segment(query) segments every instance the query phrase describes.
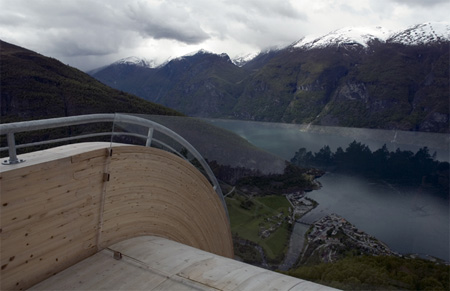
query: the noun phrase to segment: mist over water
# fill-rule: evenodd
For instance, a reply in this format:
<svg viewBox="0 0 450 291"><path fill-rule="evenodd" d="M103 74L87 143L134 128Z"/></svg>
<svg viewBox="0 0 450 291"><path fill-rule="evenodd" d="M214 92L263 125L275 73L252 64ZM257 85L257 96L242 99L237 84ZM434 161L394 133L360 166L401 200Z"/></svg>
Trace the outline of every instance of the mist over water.
<svg viewBox="0 0 450 291"><path fill-rule="evenodd" d="M450 262L450 229L449 200L432 194L423 189L394 186L383 181L373 180L341 174L328 173L319 179L323 187L319 190L310 192L307 196L319 202L319 206L302 218L302 221L311 223L330 213L338 213L361 230L381 240L393 250L402 254L414 253L434 256ZM207 119L206 121L234 132L245 138L253 144L289 161L302 146L313 153L318 151L327 144L333 152L340 146L345 150L353 140L366 144L373 152L386 144L390 151L401 150L409 150L414 153L426 145L432 155L436 151L436 160L449 161L449 135L428 133L329 127L244 121Z"/></svg>
<svg viewBox="0 0 450 291"><path fill-rule="evenodd" d="M263 149L278 155L285 159L290 160L299 148L304 147L309 151L316 152L320 150L323 146L328 145L333 152L339 147L346 148L351 142L355 140L366 145L373 151L377 150L385 144L390 151L395 151L398 147L402 150L409 150L415 153L422 147L427 146L432 154L436 152L436 159L442 161L450 161L449 150L450 138L450 134L443 134L420 132L416 132L355 128L335 127L295 124L272 123L234 120L210 119L202 119L212 124L229 130L236 133L255 145Z"/></svg>

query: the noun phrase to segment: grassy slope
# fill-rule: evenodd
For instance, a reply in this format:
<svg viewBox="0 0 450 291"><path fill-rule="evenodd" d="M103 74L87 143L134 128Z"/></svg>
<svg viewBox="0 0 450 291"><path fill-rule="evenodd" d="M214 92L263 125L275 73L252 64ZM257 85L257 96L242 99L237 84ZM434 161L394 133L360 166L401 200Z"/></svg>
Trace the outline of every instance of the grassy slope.
<svg viewBox="0 0 450 291"><path fill-rule="evenodd" d="M275 221L277 220L273 218L282 212L283 216L277 221L282 220L289 214L288 209L291 206L284 196L274 196L255 197L251 199L253 205L248 209L242 208L241 203L248 198L240 195L234 195L233 198L227 198L226 200L230 216L232 233L236 234L240 237L258 244L263 248L269 261L274 260L281 261L284 256L286 247L289 241L289 237L290 233L287 222L284 221L280 227L267 238L260 238L259 233L260 227L267 228L273 223L267 221L268 217Z"/></svg>

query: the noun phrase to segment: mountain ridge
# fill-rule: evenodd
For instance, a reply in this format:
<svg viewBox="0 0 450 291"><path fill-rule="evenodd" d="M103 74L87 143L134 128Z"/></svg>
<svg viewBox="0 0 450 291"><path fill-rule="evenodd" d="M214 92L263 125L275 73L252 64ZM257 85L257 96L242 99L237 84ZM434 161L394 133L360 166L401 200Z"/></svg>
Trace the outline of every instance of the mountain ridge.
<svg viewBox="0 0 450 291"><path fill-rule="evenodd" d="M318 37L311 36L307 36L294 43L291 47L298 48L309 49L340 45L359 45L367 48L370 42L375 41L386 43L397 43L407 45L416 45L429 43L439 41L450 41L450 25L446 22L429 22L415 25L398 31L393 31L379 26L375 27L347 27L339 29Z"/></svg>
<svg viewBox="0 0 450 291"><path fill-rule="evenodd" d="M136 66L108 67L92 76L111 86L137 95L148 100L162 104L192 116L217 118L234 118L248 120L295 123L309 123L321 125L443 132L449 132L448 85L449 41L442 31L450 31L447 23L441 23L438 30L435 24L428 23L414 26L401 32L387 33L384 29L376 28L376 33L368 34L364 31L343 31L362 37L364 44L341 37L328 37L334 41L334 46L320 38L311 44L322 44L303 47L309 42L295 43L283 49L266 51L238 66L225 54L218 54L202 51L168 61L165 65L150 69L141 69ZM384 35L384 41L375 35Z"/></svg>
<svg viewBox="0 0 450 291"><path fill-rule="evenodd" d="M246 53L233 57L228 56L235 65L241 67L261 54L266 54L272 51L277 51L291 47L308 49L343 44L358 44L367 47L369 41L375 41L401 43L408 45L412 45L423 44L432 41L450 41L450 23L445 21L440 22L427 22L410 26L396 31L379 26L371 27L344 27L325 34L315 35L307 35L287 46ZM87 71L88 74L92 74L102 68L116 64L135 64L153 68L163 66L172 60L195 55L199 53L210 54L214 54L223 56L228 54L224 53L217 54L200 48L199 50L180 56L170 58L159 64L155 59L133 56L123 58L111 64Z"/></svg>

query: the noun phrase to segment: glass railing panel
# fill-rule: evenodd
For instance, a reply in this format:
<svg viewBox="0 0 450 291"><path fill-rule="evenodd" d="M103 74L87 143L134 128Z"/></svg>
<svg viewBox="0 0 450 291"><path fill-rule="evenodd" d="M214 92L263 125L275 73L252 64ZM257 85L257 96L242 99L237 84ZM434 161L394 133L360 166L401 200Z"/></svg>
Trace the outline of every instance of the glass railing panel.
<svg viewBox="0 0 450 291"><path fill-rule="evenodd" d="M274 174L283 172L285 167L285 162L283 158L261 149L252 144L245 139L228 130L209 124L201 119L189 117L155 116L140 116L161 124L177 133L185 139L196 148L203 157L210 162L216 162L221 165L233 167L241 167L254 170L266 174L270 173ZM160 135L155 135L155 138L162 139Z"/></svg>

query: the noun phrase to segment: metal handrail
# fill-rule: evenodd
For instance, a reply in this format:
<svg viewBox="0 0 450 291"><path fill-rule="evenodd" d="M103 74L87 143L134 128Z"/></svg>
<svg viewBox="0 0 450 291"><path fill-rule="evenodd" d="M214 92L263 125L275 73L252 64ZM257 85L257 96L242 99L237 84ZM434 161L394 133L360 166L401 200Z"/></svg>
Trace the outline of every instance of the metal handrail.
<svg viewBox="0 0 450 291"><path fill-rule="evenodd" d="M153 138L153 131L155 130L169 137L177 142L187 150L200 164L204 170L215 191L221 200L225 210L227 212L226 204L219 184L213 172L202 156L191 144L178 134L166 127L153 121L140 117L124 114L93 114L89 115L85 115L66 117L47 119L1 124L0 125L0 135L6 135L7 139L8 147L0 148L0 151L8 150L10 159L2 164L16 164L25 161L17 158L16 149L26 147L65 141L89 137L94 137L108 135L125 135L138 137L146 140L146 146L150 146L152 140L169 149L173 152L182 157L184 156L168 145ZM122 133L113 132L88 134L51 140L25 144L16 146L15 133L54 128L85 124L100 123L102 122L120 122L133 125L138 125L148 128L148 135L129 133Z"/></svg>

